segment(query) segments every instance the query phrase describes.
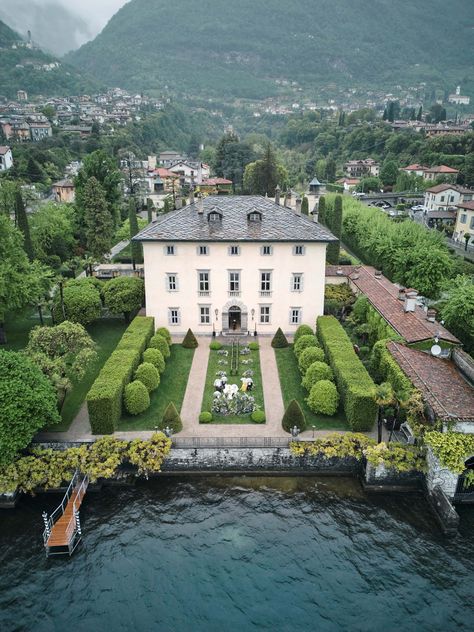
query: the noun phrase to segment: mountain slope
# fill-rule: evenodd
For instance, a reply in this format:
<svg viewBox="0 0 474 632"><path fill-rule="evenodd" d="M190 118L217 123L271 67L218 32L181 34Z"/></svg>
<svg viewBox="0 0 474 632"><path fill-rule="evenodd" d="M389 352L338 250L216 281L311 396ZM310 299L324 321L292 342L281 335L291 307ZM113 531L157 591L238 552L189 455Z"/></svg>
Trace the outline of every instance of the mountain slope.
<svg viewBox="0 0 474 632"><path fill-rule="evenodd" d="M8 98L14 98L18 89L26 90L32 97L39 94L46 95L68 95L86 93L97 90L100 84L97 80L92 79L73 67L64 63L36 48L28 48L20 36L0 20L0 96ZM48 70L44 67L54 64Z"/></svg>
<svg viewBox="0 0 474 632"><path fill-rule="evenodd" d="M162 88L164 84L185 92L221 95L264 96L277 90L276 80L297 81L305 89L331 82L346 86L357 85L387 86L422 81L448 86L472 75L474 11L474 2L465 0L416 0L291 0L240 0L234 3L227 0L131 0L111 20L99 36L68 56L69 61L104 81L137 90Z"/></svg>

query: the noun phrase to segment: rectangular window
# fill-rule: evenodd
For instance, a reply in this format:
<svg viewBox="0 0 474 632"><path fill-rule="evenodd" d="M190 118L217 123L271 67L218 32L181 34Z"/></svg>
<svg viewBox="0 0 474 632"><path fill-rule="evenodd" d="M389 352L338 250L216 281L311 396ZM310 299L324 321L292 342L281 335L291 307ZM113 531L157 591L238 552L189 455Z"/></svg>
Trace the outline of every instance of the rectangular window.
<svg viewBox="0 0 474 632"><path fill-rule="evenodd" d="M261 255L264 256L268 256L272 255L273 251L273 249L271 245L265 245L261 247Z"/></svg>
<svg viewBox="0 0 474 632"><path fill-rule="evenodd" d="M450 202L454 202L454 196L453 194L450 198Z"/></svg>
<svg viewBox="0 0 474 632"><path fill-rule="evenodd" d="M471 219L470 224L470 229L474 229L474 215Z"/></svg>
<svg viewBox="0 0 474 632"><path fill-rule="evenodd" d="M269 271L265 271L260 273L261 274L260 283L260 291L263 292L270 292L271 290L271 272Z"/></svg>
<svg viewBox="0 0 474 632"><path fill-rule="evenodd" d="M234 256L240 255L240 246L237 245L233 245L229 247L229 255Z"/></svg>
<svg viewBox="0 0 474 632"><path fill-rule="evenodd" d="M232 292L240 292L240 272L235 271L233 272L229 272L229 291Z"/></svg>
<svg viewBox="0 0 474 632"><path fill-rule="evenodd" d="M173 245L166 245L165 248L165 254L169 256L175 255L176 253L175 246Z"/></svg>
<svg viewBox="0 0 474 632"><path fill-rule="evenodd" d="M441 202L444 202L445 198L445 196L441 196L440 199Z"/></svg>
<svg viewBox="0 0 474 632"><path fill-rule="evenodd" d="M177 274L175 273L168 273L166 277L167 289L167 291L172 292L178 291L178 283Z"/></svg>
<svg viewBox="0 0 474 632"><path fill-rule="evenodd" d="M304 255L304 246L302 245L295 245L293 250L293 254L301 256Z"/></svg>
<svg viewBox="0 0 474 632"><path fill-rule="evenodd" d="M168 321L169 325L174 326L179 325L180 323L180 309L177 307L171 307L169 308L168 309Z"/></svg>
<svg viewBox="0 0 474 632"><path fill-rule="evenodd" d="M290 308L290 324L294 324L293 325L302 323L301 322L301 308L297 307L294 307Z"/></svg>
<svg viewBox="0 0 474 632"><path fill-rule="evenodd" d="M461 214L460 217L460 223L465 224L467 219L467 215L465 214Z"/></svg>
<svg viewBox="0 0 474 632"><path fill-rule="evenodd" d="M303 274L301 273L294 273L292 274L291 287L291 291L296 292L301 292L303 289Z"/></svg>
<svg viewBox="0 0 474 632"><path fill-rule="evenodd" d="M209 250L207 245L202 245L198 246L198 254L201 255L207 255L209 254Z"/></svg>
<svg viewBox="0 0 474 632"><path fill-rule="evenodd" d="M199 271L198 276L198 288L199 292L203 293L204 292L208 293L210 290L210 272L208 271Z"/></svg>
<svg viewBox="0 0 474 632"><path fill-rule="evenodd" d="M268 324L271 322L270 318L271 310L271 306L264 305L260 305L260 323L263 324Z"/></svg>
<svg viewBox="0 0 474 632"><path fill-rule="evenodd" d="M210 306L200 306L199 309L200 324L201 324L205 325L210 324Z"/></svg>

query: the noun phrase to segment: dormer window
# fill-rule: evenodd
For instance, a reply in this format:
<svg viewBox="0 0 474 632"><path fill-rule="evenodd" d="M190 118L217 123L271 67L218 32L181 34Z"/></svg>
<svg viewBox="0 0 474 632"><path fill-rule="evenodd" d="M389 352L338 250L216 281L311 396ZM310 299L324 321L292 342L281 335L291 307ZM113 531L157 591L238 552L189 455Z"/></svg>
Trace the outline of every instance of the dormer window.
<svg viewBox="0 0 474 632"><path fill-rule="evenodd" d="M208 217L208 221L211 222L221 221L223 217L223 214L221 210L217 207L213 207L209 212L207 216Z"/></svg>
<svg viewBox="0 0 474 632"><path fill-rule="evenodd" d="M260 222L262 219L262 213L259 211L253 211L249 213L248 213L247 217L249 221L256 222Z"/></svg>

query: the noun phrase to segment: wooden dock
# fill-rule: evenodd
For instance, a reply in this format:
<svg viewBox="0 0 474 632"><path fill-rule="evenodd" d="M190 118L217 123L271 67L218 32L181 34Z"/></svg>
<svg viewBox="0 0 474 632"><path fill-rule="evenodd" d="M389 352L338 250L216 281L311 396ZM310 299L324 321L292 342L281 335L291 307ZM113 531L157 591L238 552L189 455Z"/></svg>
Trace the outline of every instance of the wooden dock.
<svg viewBox="0 0 474 632"><path fill-rule="evenodd" d="M44 544L47 556L54 555L71 555L81 540L82 534L79 518L79 509L86 493L89 481L88 477L83 475L76 471L69 485L65 495L61 503L53 513L48 517L45 511L43 514L43 519L45 527L43 534Z"/></svg>

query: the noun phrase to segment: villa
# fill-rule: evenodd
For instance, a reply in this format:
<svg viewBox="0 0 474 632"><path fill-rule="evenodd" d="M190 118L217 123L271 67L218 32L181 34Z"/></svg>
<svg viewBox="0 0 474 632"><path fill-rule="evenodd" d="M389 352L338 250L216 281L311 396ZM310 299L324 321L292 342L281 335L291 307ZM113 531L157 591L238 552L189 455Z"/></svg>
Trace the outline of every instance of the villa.
<svg viewBox="0 0 474 632"><path fill-rule="evenodd" d="M173 334L184 334L189 327L197 334L274 334L278 327L291 335L302 322L313 325L316 317L323 314L326 246L336 239L329 231L307 216L301 214L300 205L293 210L279 204L279 195L275 201L255 196L211 196L194 201L193 193L189 205L162 216L143 229L134 239L143 243L147 316L154 316L156 325L169 327Z"/></svg>

